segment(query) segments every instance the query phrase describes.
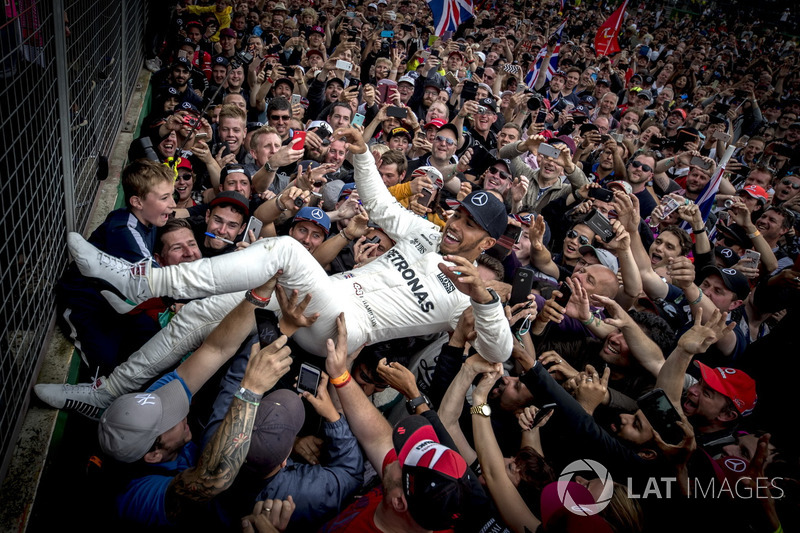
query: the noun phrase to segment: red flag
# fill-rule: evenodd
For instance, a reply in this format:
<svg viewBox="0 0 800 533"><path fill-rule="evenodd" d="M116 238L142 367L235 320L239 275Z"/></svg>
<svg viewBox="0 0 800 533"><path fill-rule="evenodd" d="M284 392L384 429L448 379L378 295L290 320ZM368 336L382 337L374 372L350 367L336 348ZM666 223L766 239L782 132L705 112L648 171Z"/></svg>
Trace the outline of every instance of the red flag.
<svg viewBox="0 0 800 533"><path fill-rule="evenodd" d="M624 13L629 0L624 0L620 6L599 28L595 38L595 50L598 57L606 55L610 55L620 51L618 40L619 30L622 23Z"/></svg>

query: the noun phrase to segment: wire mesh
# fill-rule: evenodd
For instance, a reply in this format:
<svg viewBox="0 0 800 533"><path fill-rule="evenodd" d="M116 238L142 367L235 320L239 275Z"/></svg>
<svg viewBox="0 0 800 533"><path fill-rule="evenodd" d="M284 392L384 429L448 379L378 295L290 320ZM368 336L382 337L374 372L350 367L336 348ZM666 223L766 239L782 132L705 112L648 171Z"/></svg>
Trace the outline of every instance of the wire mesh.
<svg viewBox="0 0 800 533"><path fill-rule="evenodd" d="M0 154L0 295L3 305L0 314L0 370L3 382L0 398L0 474L4 473L38 362L55 309L51 290L67 263L65 240L67 223L66 201L74 206L76 228L80 231L86 226L98 185L97 176L99 158L109 156L142 65L145 16L144 0L109 2L101 0L67 0L61 1L5 0L0 20L0 140L5 149ZM56 44L55 31L65 31L65 15L69 19L65 51ZM64 175L73 176L74 199L66 198ZM67 94L69 116L59 114L59 98ZM58 64L65 65L68 80L59 80L56 71ZM68 121L68 139L61 136L62 121ZM127 16L127 32L122 32L122 16ZM123 48L127 49L127 57L121 57ZM62 4L64 12L54 12Z"/></svg>

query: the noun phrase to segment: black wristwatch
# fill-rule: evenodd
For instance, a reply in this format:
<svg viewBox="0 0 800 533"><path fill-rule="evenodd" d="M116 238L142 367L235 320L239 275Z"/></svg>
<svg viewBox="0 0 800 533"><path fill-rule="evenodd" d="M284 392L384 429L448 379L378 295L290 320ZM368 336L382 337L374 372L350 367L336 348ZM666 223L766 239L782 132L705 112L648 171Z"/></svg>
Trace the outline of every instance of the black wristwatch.
<svg viewBox="0 0 800 533"><path fill-rule="evenodd" d="M406 401L406 407L408 412L412 415L416 414L416 408L422 404L426 404L429 408L433 409L432 403L426 395L421 393L421 395L413 399Z"/></svg>
<svg viewBox="0 0 800 533"><path fill-rule="evenodd" d="M273 169L270 164L268 159L268 161L264 164L264 167L263 167L266 172L276 172L276 169Z"/></svg>

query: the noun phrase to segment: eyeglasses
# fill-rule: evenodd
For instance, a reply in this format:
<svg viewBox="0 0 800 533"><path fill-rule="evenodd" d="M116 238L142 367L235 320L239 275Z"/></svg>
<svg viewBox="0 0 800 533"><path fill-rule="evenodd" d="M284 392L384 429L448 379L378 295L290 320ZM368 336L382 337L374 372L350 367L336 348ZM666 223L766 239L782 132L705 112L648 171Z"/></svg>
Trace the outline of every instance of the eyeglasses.
<svg viewBox="0 0 800 533"><path fill-rule="evenodd" d="M182 174L178 174L177 179L178 180L186 181L190 181L194 178L193 177L191 173L186 173Z"/></svg>
<svg viewBox="0 0 800 533"><path fill-rule="evenodd" d="M456 145L456 140L444 136L438 135L435 138L435 140L441 142L445 142L447 145L452 146Z"/></svg>
<svg viewBox="0 0 800 533"><path fill-rule="evenodd" d="M800 183L796 183L789 179L782 179L781 183L786 186L790 186L794 189L800 189Z"/></svg>
<svg viewBox="0 0 800 533"><path fill-rule="evenodd" d="M638 134L639 132L639 130L632 128L625 128L623 131L627 133Z"/></svg>
<svg viewBox="0 0 800 533"><path fill-rule="evenodd" d="M589 245L590 243L589 239L585 236L580 234L574 230L569 230L566 235L567 238L573 239L577 238L580 245Z"/></svg>
<svg viewBox="0 0 800 533"><path fill-rule="evenodd" d="M633 168L641 168L645 172L650 172L653 170L649 165L641 163L640 161L634 161L630 163Z"/></svg>
<svg viewBox="0 0 800 533"><path fill-rule="evenodd" d="M511 175L495 167L489 167L486 171L492 174L498 174L501 178L505 180L509 180L511 179Z"/></svg>
<svg viewBox="0 0 800 533"><path fill-rule="evenodd" d="M273 121L288 121L292 118L288 115L271 115L270 114L269 119Z"/></svg>

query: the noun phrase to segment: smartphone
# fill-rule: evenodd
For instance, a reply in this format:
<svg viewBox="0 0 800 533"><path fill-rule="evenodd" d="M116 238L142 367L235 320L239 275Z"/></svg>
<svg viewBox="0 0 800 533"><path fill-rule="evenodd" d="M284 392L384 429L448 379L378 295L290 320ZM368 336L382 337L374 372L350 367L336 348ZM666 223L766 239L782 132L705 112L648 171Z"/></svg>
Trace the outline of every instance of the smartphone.
<svg viewBox="0 0 800 533"><path fill-rule="evenodd" d="M562 282L558 289L562 296L555 299L555 303L562 307L565 307L569 301L572 295L572 289L564 282Z"/></svg>
<svg viewBox="0 0 800 533"><path fill-rule="evenodd" d="M262 229L263 225L262 221L255 217L251 216L249 221L245 229L243 238L243 242L248 243L252 243L249 236L249 232L251 229L254 233L256 239L258 239Z"/></svg>
<svg viewBox="0 0 800 533"><path fill-rule="evenodd" d="M513 282L509 303L510 306L526 301L531 292L533 283L535 278L532 271L526 268L518 268L516 271Z"/></svg>
<svg viewBox="0 0 800 533"><path fill-rule="evenodd" d="M409 32L413 31L414 27L414 26L407 24L400 24L400 28L404 31Z"/></svg>
<svg viewBox="0 0 800 533"><path fill-rule="evenodd" d="M711 162L703 159L702 157L693 156L690 162L690 166L695 166L703 169L704 170L708 170L711 166Z"/></svg>
<svg viewBox="0 0 800 533"><path fill-rule="evenodd" d="M396 87L397 83L392 80L384 79L379 81L377 85L378 93L381 102L386 102L389 96L389 92L390 88Z"/></svg>
<svg viewBox="0 0 800 533"><path fill-rule="evenodd" d="M507 225L505 232L500 237L495 244L489 251L492 255L502 261L511 253L514 245L518 242L523 228L513 225ZM473 161L475 157L473 153Z"/></svg>
<svg viewBox="0 0 800 533"><path fill-rule="evenodd" d="M480 77L483 77L485 73L485 68L483 67L479 67L475 69L474 74Z"/></svg>
<svg viewBox="0 0 800 533"><path fill-rule="evenodd" d="M447 73L445 77L446 77L447 81L450 83L451 87L455 87L459 82L458 78L451 73Z"/></svg>
<svg viewBox="0 0 800 533"><path fill-rule="evenodd" d="M538 111L535 119L535 123L537 124L541 124L545 123L546 117L548 112L545 106L541 106ZM542 146L541 144L540 147Z"/></svg>
<svg viewBox="0 0 800 533"><path fill-rule="evenodd" d="M596 199L608 203L612 202L614 200L614 196L613 192L607 189L603 188L588 188L588 194L589 198Z"/></svg>
<svg viewBox="0 0 800 533"><path fill-rule="evenodd" d="M388 39L394 38L394 31L392 30L385 30L381 31L380 36L382 38L390 38Z"/></svg>
<svg viewBox="0 0 800 533"><path fill-rule="evenodd" d="M336 63L336 68L350 72L352 69L352 63L347 61L341 60L337 60Z"/></svg>
<svg viewBox="0 0 800 533"><path fill-rule="evenodd" d="M179 50L178 53L178 58L188 58L188 52L185 50Z"/></svg>
<svg viewBox="0 0 800 533"><path fill-rule="evenodd" d="M760 261L761 254L756 251L747 249L742 257L742 263L749 262L748 266L752 268L758 268Z"/></svg>
<svg viewBox="0 0 800 533"><path fill-rule="evenodd" d="M298 37L300 34L298 30L293 30L291 36L294 37Z"/></svg>
<svg viewBox="0 0 800 533"><path fill-rule="evenodd" d="M580 125L579 130L581 135L584 135L591 131L599 131L599 128L595 125L591 123L586 123Z"/></svg>
<svg viewBox="0 0 800 533"><path fill-rule="evenodd" d="M662 216L662 219L667 217L677 210L681 205L678 201L673 198L669 197L665 197L662 208L661 212Z"/></svg>
<svg viewBox="0 0 800 533"><path fill-rule="evenodd" d="M228 143L216 143L212 149L212 153L214 154L218 154L221 148L223 150L222 155L223 157L229 154L233 153L230 149L230 147Z"/></svg>
<svg viewBox="0 0 800 533"><path fill-rule="evenodd" d="M359 80L355 78L350 78L350 81L348 85L348 88L354 88L357 90L360 88L361 84L360 80Z"/></svg>
<svg viewBox="0 0 800 533"><path fill-rule="evenodd" d="M276 340L282 335L278 327L278 320L274 313L266 309L256 308L254 311L257 327L259 342L261 348L265 348Z"/></svg>
<svg viewBox="0 0 800 533"><path fill-rule="evenodd" d="M549 157L553 159L557 159L561 156L561 151L557 148L549 144L545 143L541 143L538 148L538 152L544 156Z"/></svg>
<svg viewBox="0 0 800 533"><path fill-rule="evenodd" d="M621 143L624 139L624 138L623 134L617 133L612 133L611 132L610 137L618 143Z"/></svg>
<svg viewBox="0 0 800 533"><path fill-rule="evenodd" d="M461 95L464 101L475 100L477 95L478 84L475 82L469 80L464 82L462 91Z"/></svg>
<svg viewBox="0 0 800 533"><path fill-rule="evenodd" d="M321 369L306 363L301 363L300 370L296 389L300 392L308 391L312 396L316 396L321 376Z"/></svg>
<svg viewBox="0 0 800 533"><path fill-rule="evenodd" d="M351 124L355 126L363 126L364 121L366 117L362 114L358 113L356 113L353 118Z"/></svg>
<svg viewBox="0 0 800 533"><path fill-rule="evenodd" d="M731 139L731 135L725 132L721 131L718 131L713 134L714 139L723 141L725 143L730 143Z"/></svg>
<svg viewBox="0 0 800 533"><path fill-rule="evenodd" d="M298 94L292 94L291 99L291 105L293 106L299 104L300 104L302 96Z"/></svg>
<svg viewBox="0 0 800 533"><path fill-rule="evenodd" d="M417 201L420 205L429 206L433 197L435 193L432 189L426 188L422 188L420 196Z"/></svg>
<svg viewBox="0 0 800 533"><path fill-rule="evenodd" d="M638 399L637 403L646 418L666 443L675 445L680 443L683 438L683 431L676 423L681 420L677 411L662 389L654 389Z"/></svg>
<svg viewBox="0 0 800 533"><path fill-rule="evenodd" d="M592 209L584 220L584 224L588 226L600 237L602 241L607 243L611 241L615 236L611 223L604 215L595 209Z"/></svg>
<svg viewBox="0 0 800 533"><path fill-rule="evenodd" d="M195 139L199 141L201 140L205 140L208 136L208 133L204 132L199 132L195 134Z"/></svg>
<svg viewBox="0 0 800 533"><path fill-rule="evenodd" d="M306 137L306 131L294 131L292 138L292 149L296 150L300 150L304 149L304 145ZM295 139L300 139L300 143L296 143Z"/></svg>
<svg viewBox="0 0 800 533"><path fill-rule="evenodd" d="M346 17L349 18L354 18L356 17L356 13L352 11L348 11L347 13L346 11Z"/></svg>
<svg viewBox="0 0 800 533"><path fill-rule="evenodd" d="M498 38L491 38L490 42L492 43L490 44L498 44L500 43L500 39Z"/></svg>
<svg viewBox="0 0 800 533"><path fill-rule="evenodd" d="M392 106L387 108L386 113L388 117L393 117L401 119L407 118L408 109L404 107Z"/></svg>
<svg viewBox="0 0 800 533"><path fill-rule="evenodd" d="M546 404L541 407L537 412L532 423L532 427L536 427L544 418L554 411L557 405L556 403L549 403L551 404Z"/></svg>

